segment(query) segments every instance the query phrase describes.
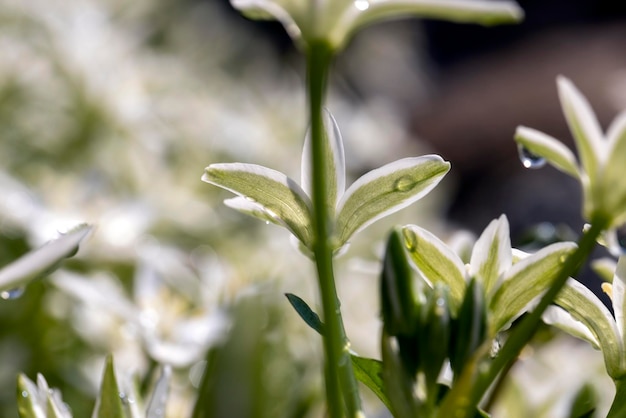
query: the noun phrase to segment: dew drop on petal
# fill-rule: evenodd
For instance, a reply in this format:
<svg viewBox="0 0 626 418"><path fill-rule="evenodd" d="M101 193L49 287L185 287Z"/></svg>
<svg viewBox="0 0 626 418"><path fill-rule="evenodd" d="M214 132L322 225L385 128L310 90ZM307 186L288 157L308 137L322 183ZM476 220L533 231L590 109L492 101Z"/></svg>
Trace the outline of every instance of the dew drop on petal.
<svg viewBox="0 0 626 418"><path fill-rule="evenodd" d="M403 176L396 180L394 184L394 189L399 192L406 192L411 190L415 185L414 179L409 176Z"/></svg>
<svg viewBox="0 0 626 418"><path fill-rule="evenodd" d="M21 396L24 398L28 398L29 396L29 395L28 391L25 390L21 392Z"/></svg>
<svg viewBox="0 0 626 418"><path fill-rule="evenodd" d="M1 291L0 294L0 298L7 300L12 299L16 299L22 296L24 293L25 288L23 287L19 287L13 289Z"/></svg>
<svg viewBox="0 0 626 418"><path fill-rule="evenodd" d="M404 228L402 231L403 233L405 244L408 250L411 251L415 251L417 248L417 238L414 232L408 228Z"/></svg>
<svg viewBox="0 0 626 418"><path fill-rule="evenodd" d="M370 4L368 0L355 0L354 3L354 5L358 10L363 11L367 10L369 8Z"/></svg>
<svg viewBox="0 0 626 418"><path fill-rule="evenodd" d="M518 147L518 152L520 160L525 168L537 169L543 167L546 163L546 159L533 153L526 148L520 144Z"/></svg>

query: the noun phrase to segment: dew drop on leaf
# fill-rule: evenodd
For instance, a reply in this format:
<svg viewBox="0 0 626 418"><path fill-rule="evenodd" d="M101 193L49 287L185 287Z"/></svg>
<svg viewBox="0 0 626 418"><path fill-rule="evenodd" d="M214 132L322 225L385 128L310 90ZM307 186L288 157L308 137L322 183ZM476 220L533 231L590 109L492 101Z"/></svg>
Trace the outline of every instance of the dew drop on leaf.
<svg viewBox="0 0 626 418"><path fill-rule="evenodd" d="M518 147L518 152L520 160L525 168L537 169L543 167L546 163L546 159L533 153L526 148L520 144Z"/></svg>
<svg viewBox="0 0 626 418"><path fill-rule="evenodd" d="M415 183L413 179L409 176L403 176L396 180L394 184L394 189L399 192L405 192L409 191L414 187Z"/></svg>
<svg viewBox="0 0 626 418"><path fill-rule="evenodd" d="M16 299L22 296L24 293L25 288L23 287L20 287L8 290L4 290L0 292L0 298L7 300L12 299Z"/></svg>

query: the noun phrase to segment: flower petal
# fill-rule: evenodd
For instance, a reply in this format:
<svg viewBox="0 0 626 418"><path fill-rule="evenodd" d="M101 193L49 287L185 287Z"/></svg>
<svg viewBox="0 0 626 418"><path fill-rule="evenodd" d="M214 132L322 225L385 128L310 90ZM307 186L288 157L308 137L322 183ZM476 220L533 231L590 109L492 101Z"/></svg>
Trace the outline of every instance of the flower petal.
<svg viewBox="0 0 626 418"><path fill-rule="evenodd" d="M238 163L227 163L225 164L212 164L206 168L202 180L230 191L238 195L252 200L262 206L265 212L273 214L272 218L281 219L289 228L306 246L312 243L311 210L311 203L304 191L291 179L279 172L259 165Z"/></svg>
<svg viewBox="0 0 626 418"><path fill-rule="evenodd" d="M491 330L494 334L505 327L512 321L527 310L530 303L550 286L551 282L561 269L564 258L576 249L576 244L569 242L563 242L550 245L516 263L503 276L502 283L495 293L490 301L490 309L492 313L491 322Z"/></svg>
<svg viewBox="0 0 626 418"><path fill-rule="evenodd" d="M623 346L616 323L610 312L591 290L575 280L570 279L555 299L554 303L567 311L575 319L583 323L591 332L599 343L603 353L608 374L615 379L621 377L624 373L624 369Z"/></svg>
<svg viewBox="0 0 626 418"><path fill-rule="evenodd" d="M432 284L439 283L443 283L449 286L450 290L450 305L454 314L463 300L466 286L465 275L465 268L459 256L436 236L428 231L415 225L408 225L403 228L403 233L409 255L412 261L425 278Z"/></svg>
<svg viewBox="0 0 626 418"><path fill-rule="evenodd" d="M599 350L600 348L598 341L587 327L562 308L551 304L544 312L542 316L544 323L556 327L573 336L589 342L594 348Z"/></svg>
<svg viewBox="0 0 626 418"><path fill-rule="evenodd" d="M72 230L64 234L59 238L48 243L41 247L30 252L9 264L0 270L0 291L4 291L18 288L27 284L31 281L54 270L63 259L73 256L78 251L80 243L92 229L92 225L82 224Z"/></svg>
<svg viewBox="0 0 626 418"><path fill-rule="evenodd" d="M501 215L498 220L493 220L484 231L474 246L471 257L469 273L471 277L478 279L481 283L487 295L491 294L495 289L502 274L512 266L512 252L509 231L509 224L505 215Z"/></svg>
<svg viewBox="0 0 626 418"><path fill-rule="evenodd" d="M462 23L476 23L484 25L492 25L506 23L514 23L520 21L523 17L523 11L516 3L507 1L447 0L362 0L354 2L353 8L348 8L329 36L332 45L340 46L346 42L349 37L362 27L379 21L410 16L433 19L438 19Z"/></svg>
<svg viewBox="0 0 626 418"><path fill-rule="evenodd" d="M270 0L231 0L232 6L237 9L248 18L258 20L276 20L282 23L289 35L295 40L301 39L301 30L293 19L293 11L288 10L276 1Z"/></svg>
<svg viewBox="0 0 626 418"><path fill-rule="evenodd" d="M586 99L573 84L570 80L560 75L557 80L560 102L571 132L575 140L582 165L585 171L593 183L599 172L599 168L603 163L606 157L608 144L606 144L598 121L591 107Z"/></svg>
<svg viewBox="0 0 626 418"><path fill-rule="evenodd" d="M622 339L622 343L626 348L626 335L624 319L624 313L626 310L626 256L621 256L618 261L612 284L612 300L613 308L618 330Z"/></svg>
<svg viewBox="0 0 626 418"><path fill-rule="evenodd" d="M325 170L328 180L328 196L327 200L330 211L330 216L334 217L336 207L338 199L345 192L345 156L342 137L335 119L329 111L324 110L323 115L323 123L325 128L324 143L326 165ZM301 171L301 184L304 191L310 196L312 195L311 140L310 129L307 133L302 154Z"/></svg>
<svg viewBox="0 0 626 418"><path fill-rule="evenodd" d="M552 137L534 129L522 126L519 126L516 130L515 137L515 141L526 149L537 156L545 158L548 162L556 168L576 178L579 178L578 166L574 154L560 141Z"/></svg>
<svg viewBox="0 0 626 418"><path fill-rule="evenodd" d="M603 203L603 209L613 218L613 226L619 225L626 222L626 177L624 174L624 163L626 160L626 111L617 117L611 125L607 132L607 137L609 153L606 163L603 170L602 180L597 192L597 196Z"/></svg>
<svg viewBox="0 0 626 418"><path fill-rule="evenodd" d="M338 247L344 244L355 233L374 222L415 202L433 189L450 169L450 164L437 155L426 155L426 156L402 159L368 172L351 185L342 198L338 205L337 211L336 232Z"/></svg>

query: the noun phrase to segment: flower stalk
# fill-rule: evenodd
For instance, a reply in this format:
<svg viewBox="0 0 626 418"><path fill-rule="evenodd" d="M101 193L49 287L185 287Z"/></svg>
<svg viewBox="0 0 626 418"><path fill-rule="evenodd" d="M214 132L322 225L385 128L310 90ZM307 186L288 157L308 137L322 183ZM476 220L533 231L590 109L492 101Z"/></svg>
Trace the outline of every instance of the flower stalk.
<svg viewBox="0 0 626 418"><path fill-rule="evenodd" d="M322 112L329 70L333 55L332 48L326 42L312 42L309 46L306 57L307 61L307 85L311 128L312 184L313 226L315 235L313 249L318 275L318 281L326 332L324 338L326 392L330 417L339 417L343 415L341 402L342 394L349 417L358 417L361 409L357 383L350 360L349 345L342 319L339 300L337 296L333 267L333 250L330 242L333 228L327 198L328 188L324 144L324 129Z"/></svg>

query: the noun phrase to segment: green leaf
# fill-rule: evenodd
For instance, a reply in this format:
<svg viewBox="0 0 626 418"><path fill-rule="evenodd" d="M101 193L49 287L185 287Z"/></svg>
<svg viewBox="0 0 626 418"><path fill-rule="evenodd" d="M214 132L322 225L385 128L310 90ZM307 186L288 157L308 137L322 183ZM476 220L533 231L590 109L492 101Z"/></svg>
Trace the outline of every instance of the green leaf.
<svg viewBox="0 0 626 418"><path fill-rule="evenodd" d="M271 220L276 223L282 223L302 242L309 248L312 242L311 209L310 199L297 183L280 172L258 165L238 163L212 164L206 168L202 180L206 182L228 190L247 199L252 204L243 211L248 214L253 214L251 209L252 205L264 213L263 220Z"/></svg>
<svg viewBox="0 0 626 418"><path fill-rule="evenodd" d="M552 137L534 129L522 126L519 126L516 130L515 137L515 141L521 146L537 156L543 158L556 168L576 178L580 178L578 166L576 159L571 150L560 141Z"/></svg>
<svg viewBox="0 0 626 418"><path fill-rule="evenodd" d="M455 379L459 377L467 361L473 354L487 339L487 320L486 305L484 291L480 283L475 279L471 279L466 289L464 298L455 321L452 336L450 359L450 363L455 375Z"/></svg>
<svg viewBox="0 0 626 418"><path fill-rule="evenodd" d="M451 329L450 323L451 321L447 295L448 289L444 284L437 283L429 296L424 313L424 321L418 337L420 355L421 359L421 368L424 373L428 398L432 401L437 398L437 379L440 374L443 365L445 361L449 356Z"/></svg>
<svg viewBox="0 0 626 418"><path fill-rule="evenodd" d="M351 355L351 358L355 377L372 391L385 405L391 412L392 409L391 404L386 394L385 394L382 374L383 372L383 363L378 360Z"/></svg>
<svg viewBox="0 0 626 418"><path fill-rule="evenodd" d="M75 255L79 248L80 243L93 228L85 223L64 234L59 238L52 241L37 249L30 252L9 264L0 270L0 291L6 291L24 286L33 280L48 274L57 268L62 260Z"/></svg>
<svg viewBox="0 0 626 418"><path fill-rule="evenodd" d="M597 396L592 386L588 384L584 384L574 397L569 414L569 418L591 418L594 414L598 401Z"/></svg>
<svg viewBox="0 0 626 418"><path fill-rule="evenodd" d="M554 278L558 275L567 256L574 252L577 244L570 242L563 242L550 245L516 263L504 274L502 283L490 300L491 321L490 328L490 336L494 335L523 313L530 303L550 286Z"/></svg>
<svg viewBox="0 0 626 418"><path fill-rule="evenodd" d="M591 183L593 184L598 176L602 160L608 144L604 144L604 137L597 119L592 109L587 100L579 91L570 80L560 75L557 79L559 96L562 108L568 123L571 133L575 140L577 148L584 170L589 177Z"/></svg>
<svg viewBox="0 0 626 418"><path fill-rule="evenodd" d="M354 183L350 187L342 197L337 209L336 232L338 247L346 243L352 235L374 222L415 202L433 189L450 169L450 164L437 155L428 155L420 157L402 159L366 173Z"/></svg>
<svg viewBox="0 0 626 418"><path fill-rule="evenodd" d="M299 315L304 321L308 325L314 330L318 332L320 335L324 335L324 325L317 314L310 308L306 302L299 297L295 295L290 293L286 293L285 295L290 303Z"/></svg>
<svg viewBox="0 0 626 418"><path fill-rule="evenodd" d="M327 180L327 195L326 200L328 207L330 217L334 219L337 202L345 190L345 156L342 137L336 121L332 115L328 110L324 109L323 113L324 137L325 172ZM312 180L312 173L311 136L310 129L306 136L302 153L301 170L301 185L304 191L311 197L313 193Z"/></svg>
<svg viewBox="0 0 626 418"><path fill-rule="evenodd" d="M501 215L499 219L491 221L475 244L471 257L469 275L474 278L480 281L487 294L489 294L495 289L502 274L512 266L512 252L509 231L509 225L506 216Z"/></svg>
<svg viewBox="0 0 626 418"><path fill-rule="evenodd" d="M426 230L414 225L408 225L403 228L403 233L406 245L410 258L418 269L427 280L433 284L438 283L444 283L450 288L450 305L452 314L455 316L463 298L466 285L464 273L465 269L462 261L454 252L433 234Z"/></svg>
<svg viewBox="0 0 626 418"><path fill-rule="evenodd" d="M414 332L416 324L419 320L419 308L414 297L413 286L413 275L407 259L403 237L400 229L395 228L388 237L381 280L381 306L383 325L389 335L401 335L409 336Z"/></svg>
<svg viewBox="0 0 626 418"><path fill-rule="evenodd" d="M99 395L94 411L93 418L125 418L124 409L115 373L113 362L113 358L110 354L106 359Z"/></svg>
<svg viewBox="0 0 626 418"><path fill-rule="evenodd" d="M381 348L383 363L383 384L391 406L391 411L394 417L399 418L413 418L418 416L418 402L414 394L414 378L408 374L404 367L401 359L399 349L395 337L388 336L383 329L381 340Z"/></svg>

